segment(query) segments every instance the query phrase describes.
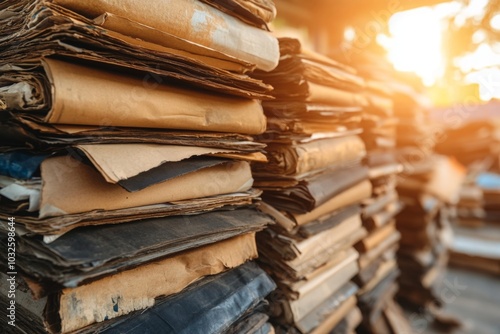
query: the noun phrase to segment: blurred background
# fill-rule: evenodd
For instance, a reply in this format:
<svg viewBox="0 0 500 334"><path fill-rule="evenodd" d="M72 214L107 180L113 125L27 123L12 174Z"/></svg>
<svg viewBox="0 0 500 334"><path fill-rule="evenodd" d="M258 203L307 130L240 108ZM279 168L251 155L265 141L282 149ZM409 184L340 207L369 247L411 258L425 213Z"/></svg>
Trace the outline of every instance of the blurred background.
<svg viewBox="0 0 500 334"><path fill-rule="evenodd" d="M412 89L411 95L424 107L419 111L429 118L427 138L437 153L452 157L465 168L466 172L456 203L450 206L450 224L453 234L447 245L450 255L445 272L438 281L435 294L445 312L437 317L428 315L429 304L412 302L400 291L406 287L400 282L399 301L406 305L405 310L415 333L500 333L500 199L499 151L497 143L500 137L498 122L500 115L500 0L465 0L459 1L425 0L406 1L398 0L308 0L277 0L278 15L271 28L279 36L292 36L300 39L303 45L353 67L365 77L377 78L389 85L403 83ZM404 277L405 267L400 258L399 265ZM451 325L455 319L462 324L456 327ZM405 218L400 216L398 224Z"/></svg>

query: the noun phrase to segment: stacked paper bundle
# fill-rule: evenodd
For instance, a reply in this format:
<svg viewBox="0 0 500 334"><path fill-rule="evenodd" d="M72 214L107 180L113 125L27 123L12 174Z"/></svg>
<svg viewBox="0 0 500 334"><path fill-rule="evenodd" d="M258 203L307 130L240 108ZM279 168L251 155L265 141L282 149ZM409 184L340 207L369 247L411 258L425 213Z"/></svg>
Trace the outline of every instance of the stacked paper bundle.
<svg viewBox="0 0 500 334"><path fill-rule="evenodd" d="M436 151L445 155L453 156L464 165L476 170L483 165L483 169L493 166L498 166L498 162L500 151L500 120L496 118L476 119L467 121L466 115L464 116L458 111L452 110L445 111L445 115L449 114L452 121L456 118L461 117L457 123L461 126L450 128L446 128L444 134L443 139L438 142L436 146ZM442 121L444 127L450 123L445 117Z"/></svg>
<svg viewBox="0 0 500 334"><path fill-rule="evenodd" d="M490 272L496 274L500 273L500 253L497 246L500 241L500 228L497 224L500 220L500 178L496 166L498 162L498 149L497 120L493 119L471 121L458 128L446 129L444 141L439 143L437 149L442 153L454 156L467 166L467 177L460 191L460 199L457 205L457 218L453 226L454 236L450 253L450 263L468 268Z"/></svg>
<svg viewBox="0 0 500 334"><path fill-rule="evenodd" d="M434 154L433 149L437 139L433 136L431 124L428 117L428 111L422 103L417 92L401 84L396 92L395 110L400 120L397 136L399 157L404 166L404 171L398 179L398 192L405 206L397 218L397 227L401 235L400 248L398 252L398 262L401 272L399 281L400 287L398 295L407 305L421 311L432 311L443 302L438 292L439 281L448 260L447 246L451 240L450 220L453 213L452 207L457 204L460 187L465 175L463 166L452 159Z"/></svg>
<svg viewBox="0 0 500 334"><path fill-rule="evenodd" d="M356 285L350 281L358 272L358 253L352 246L367 234L361 224L361 202L371 197L372 187L368 177L368 169L360 165L367 152L360 137L362 108L367 101L360 93L364 83L352 69L323 56L303 50L296 39L280 39L281 58L278 67L269 73L255 72L255 76L274 86L275 100L264 102L264 108L268 121L268 128L265 134L258 137L260 141L267 144L268 164L254 163L255 186L264 190L263 197L265 203L260 208L274 217L277 223L258 235L259 259L263 267L275 278L278 288L271 297L271 314L278 327L277 332L324 333L335 329L350 332L356 328L362 317L356 305Z"/></svg>
<svg viewBox="0 0 500 334"><path fill-rule="evenodd" d="M363 314L363 321L357 330L361 333L396 333L411 332L409 324L400 306L395 302L394 297L398 289L397 279L400 272L398 267L396 253L399 247L400 235L396 227L396 215L401 211L403 206L396 190L397 176L403 169L397 154L397 128L399 124L398 116L395 112L397 92L400 86L393 76L393 71L386 59L371 53L353 51L334 55L338 58L349 60L366 82L364 93L368 103L364 109L362 122L363 132L361 136L366 145L367 151L366 164L369 168L369 176L372 183L372 196L362 202L362 219L364 227L368 232L366 237L356 244L356 248L360 253L359 263L360 271L353 281L360 287L358 294L358 306Z"/></svg>
<svg viewBox="0 0 500 334"><path fill-rule="evenodd" d="M409 326L400 307L395 303L394 298L398 288L396 280L399 274L396 258L396 254L399 244L400 235L396 228L395 218L402 208L396 189L396 175L401 172L402 166L398 163L395 150L396 144L396 130L397 120L394 116L392 96L392 90L383 82L368 78L365 95L369 103L364 112L363 119L363 132L362 137L366 144L368 153L366 160L369 170L369 176L372 183L372 196L363 202L362 217L363 225L368 232L367 236L355 245L360 254L359 263L360 271L353 281L361 288L358 294L358 305L363 314L363 321L357 332L376 333L401 332L409 331Z"/></svg>
<svg viewBox="0 0 500 334"><path fill-rule="evenodd" d="M460 200L457 207L458 217L453 227L454 235L450 255L450 263L461 266L477 270L481 270L495 274L500 274L500 250L498 246L500 242L499 208L500 198L500 174L491 171L487 172L476 172L469 170L467 181L462 187L460 195Z"/></svg>
<svg viewBox="0 0 500 334"><path fill-rule="evenodd" d="M275 286L268 276L254 265L239 266L257 257L255 233L272 221L254 208L261 192L253 189L250 161L265 161L261 145L250 137L265 132L266 121L259 98L265 98L272 87L244 74L255 68L271 70L279 60L278 42L264 29L276 13L272 1L198 1L194 0L148 1L6 1L0 5L2 25L0 40L0 106L2 110L1 199L0 215L3 228L17 230L15 261L9 260L9 268L38 301L23 297L26 304L19 306L18 319L35 319L18 326L29 332L46 330L53 333L82 332L108 329L112 332L192 332L215 333L227 332L264 333L272 331L260 309L263 299ZM234 268L234 272L211 278L165 301L164 297L178 293L205 276L218 274ZM2 233L2 245L7 250L8 234ZM10 302L2 292L2 305ZM196 305L202 299L208 303Z"/></svg>

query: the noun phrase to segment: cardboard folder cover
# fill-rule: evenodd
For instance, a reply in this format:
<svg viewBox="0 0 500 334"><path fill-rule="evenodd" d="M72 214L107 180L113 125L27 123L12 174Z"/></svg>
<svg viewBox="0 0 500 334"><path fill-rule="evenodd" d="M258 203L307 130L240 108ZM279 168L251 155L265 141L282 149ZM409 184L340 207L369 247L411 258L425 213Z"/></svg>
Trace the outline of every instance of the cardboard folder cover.
<svg viewBox="0 0 500 334"><path fill-rule="evenodd" d="M313 210L305 214L293 215L297 225L303 225L316 220L325 215L346 206L361 202L361 201L370 197L372 190L371 181L365 180L339 194Z"/></svg>
<svg viewBox="0 0 500 334"><path fill-rule="evenodd" d="M231 162L227 164L203 169L197 172L184 175L152 186L138 192L130 193L118 185L107 183L96 170L70 157L56 157L44 161L41 166L43 183L40 211L40 218L99 210L114 210L154 204L170 202L249 190L253 182L248 162Z"/></svg>
<svg viewBox="0 0 500 334"><path fill-rule="evenodd" d="M99 322L153 306L157 297L169 295L180 291L190 284L206 275L213 275L242 264L257 257L257 251L254 234L247 234L221 242L187 251L177 255L109 276L80 287L63 290L59 298L59 313L61 320L62 333L70 332L91 324L95 322ZM144 277L148 277L148 284L144 284Z"/></svg>
<svg viewBox="0 0 500 334"><path fill-rule="evenodd" d="M139 174L150 170L167 162L176 162L186 160L193 157L200 156L209 156L211 155L224 156L229 153L233 153L232 157L239 157L245 159L247 155L238 154L238 151L216 148L189 146L166 145L146 144L105 144L103 145L78 145L77 148L85 153L85 154L106 180L107 182L114 183L131 178Z"/></svg>
<svg viewBox="0 0 500 334"><path fill-rule="evenodd" d="M196 0L176 0L162 1L156 0L145 3L131 0L122 1L110 0L93 0L84 2L73 0L51 0L56 4L77 12L89 18L94 18L107 12L121 16L152 27L160 31L194 42L255 64L262 70L271 70L277 65L279 57L279 46L276 38L266 31L248 25L208 5Z"/></svg>
<svg viewBox="0 0 500 334"><path fill-rule="evenodd" d="M235 132L247 134L259 134L265 130L265 119L260 103L255 100L227 97L164 85L160 85L153 89L145 89L143 80L130 76L96 69L47 58L44 63L53 93L45 98L52 101L52 108L46 118L46 122L67 124L159 128L229 132ZM37 91L43 95L44 90L37 86Z"/></svg>

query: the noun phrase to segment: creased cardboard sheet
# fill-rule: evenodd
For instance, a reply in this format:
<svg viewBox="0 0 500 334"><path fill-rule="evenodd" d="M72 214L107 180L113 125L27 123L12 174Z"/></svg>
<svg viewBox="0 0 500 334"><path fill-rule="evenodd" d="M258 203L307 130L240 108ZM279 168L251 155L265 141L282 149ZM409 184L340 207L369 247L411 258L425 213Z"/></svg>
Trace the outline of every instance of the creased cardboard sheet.
<svg viewBox="0 0 500 334"><path fill-rule="evenodd" d="M130 193L118 185L107 183L96 170L79 162L71 157L58 157L45 160L41 165L43 185L39 218L98 210L114 210L203 197L249 190L253 182L248 162L234 162L201 170L197 172L184 175L152 186L138 192Z"/></svg>
<svg viewBox="0 0 500 334"><path fill-rule="evenodd" d="M52 108L46 119L50 123L107 126L162 128L242 133L247 134L259 134L265 131L265 117L260 104L257 100L253 100L210 94L199 91L182 89L173 86L159 85L154 88L148 87L141 79L113 72L104 71L52 59L46 59L44 63L53 89Z"/></svg>
<svg viewBox="0 0 500 334"><path fill-rule="evenodd" d="M77 148L84 152L89 159L108 182L113 183L130 178L139 174L150 170L166 162L178 162L192 157L220 153L235 152L223 149L189 146L145 144L108 144L104 145L78 145Z"/></svg>
<svg viewBox="0 0 500 334"><path fill-rule="evenodd" d="M67 333L91 324L95 322L99 322L153 306L157 297L170 295L180 291L190 284L204 276L216 274L228 269L236 267L258 256L255 241L255 235L252 233L207 246L188 251L170 258L143 265L139 267L113 275L77 288L63 290L60 299L59 313L61 317L62 333ZM148 277L147 284L144 284L144 277Z"/></svg>

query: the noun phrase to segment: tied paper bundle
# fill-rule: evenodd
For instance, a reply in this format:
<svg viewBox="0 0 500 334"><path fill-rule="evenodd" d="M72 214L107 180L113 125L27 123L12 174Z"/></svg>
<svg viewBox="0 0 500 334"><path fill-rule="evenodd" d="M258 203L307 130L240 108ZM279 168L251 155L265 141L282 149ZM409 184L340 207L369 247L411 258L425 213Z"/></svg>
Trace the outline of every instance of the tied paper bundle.
<svg viewBox="0 0 500 334"><path fill-rule="evenodd" d="M278 63L278 41L266 30L276 11L271 1L206 1L184 0L148 2L99 0L85 3L74 1L10 1L0 4L0 18L7 28L0 33L0 107L2 111L0 143L0 218L16 216L17 248L16 269L26 297L19 303L20 317L36 319L33 323L19 323L20 328L26 332L75 333L95 332L117 326L116 332L135 327L136 315L173 295L187 307L193 303L192 284L208 276L223 294L199 313L206 312L203 324L195 325L189 317L168 318L176 301L140 317L146 326L156 327L166 319L177 321L175 328L200 329L219 309L229 316L219 314L210 333L235 332L247 328L269 332L273 330L262 313L263 299L274 287L269 278L254 265L230 275L230 285L223 276L210 277L239 267L258 257L255 235L273 221L258 210L261 191L254 189L250 162L264 162L263 144L255 142L252 136L264 133L267 125L260 98L268 98L271 87L246 75L255 68L270 70ZM209 30L215 33L205 35L198 32ZM255 288L259 293L246 298ZM198 295L210 298L206 290ZM0 244L6 246L7 240L1 237Z"/></svg>
<svg viewBox="0 0 500 334"><path fill-rule="evenodd" d="M265 164L252 162L256 188L263 190L261 210L275 218L276 224L258 234L259 261L275 280L279 288L270 297L272 319L279 324L278 332L322 333L328 332L341 323L347 323L354 329L360 321L360 312L356 305L356 293L358 289L350 280L358 273L358 253L352 246L367 234L361 223L361 202L369 198L372 192L368 169L360 164L366 155L365 144L360 137L363 106L368 103L362 93L364 82L353 69L320 55L302 49L300 43L294 39L282 38L280 42L281 58L276 69L267 73L258 70L252 75L275 87L273 94L275 100L263 102L264 112L268 119L267 132L256 137L258 141L267 144L265 153L269 162Z"/></svg>

